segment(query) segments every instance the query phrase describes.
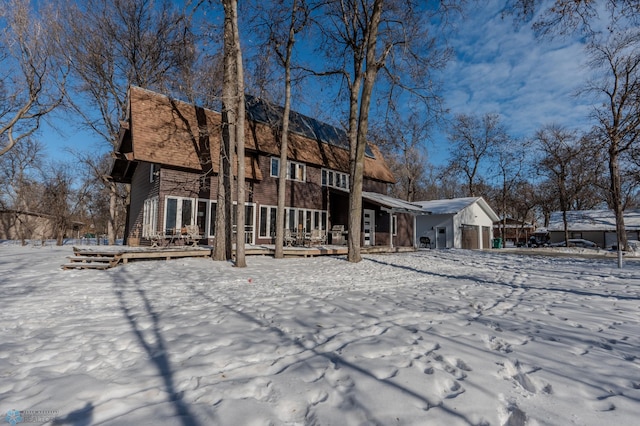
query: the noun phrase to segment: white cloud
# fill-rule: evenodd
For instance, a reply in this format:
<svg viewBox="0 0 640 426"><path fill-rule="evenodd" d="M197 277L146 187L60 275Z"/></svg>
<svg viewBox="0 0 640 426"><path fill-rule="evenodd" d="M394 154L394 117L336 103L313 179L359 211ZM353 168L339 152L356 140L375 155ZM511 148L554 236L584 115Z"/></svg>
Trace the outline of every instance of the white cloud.
<svg viewBox="0 0 640 426"><path fill-rule="evenodd" d="M557 123L572 128L586 128L590 108L587 100L576 97L575 93L586 81L588 72L584 64L585 58L584 46L577 40L537 40L531 29L525 25L517 27L509 17L503 18L500 12L502 1L486 3L469 12L466 20L458 23L458 35L450 40L457 56L446 69L445 98L447 106L452 113L470 113L474 114L497 113L502 116L512 135L516 137L529 137L544 124Z"/></svg>

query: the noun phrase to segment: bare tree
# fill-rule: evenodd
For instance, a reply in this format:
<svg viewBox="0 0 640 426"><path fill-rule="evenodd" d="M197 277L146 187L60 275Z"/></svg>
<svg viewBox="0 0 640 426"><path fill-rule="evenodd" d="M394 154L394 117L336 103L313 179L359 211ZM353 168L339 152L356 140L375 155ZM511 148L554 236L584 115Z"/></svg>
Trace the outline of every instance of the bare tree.
<svg viewBox="0 0 640 426"><path fill-rule="evenodd" d="M245 112L244 77L238 23L237 0L222 0L224 11L224 23L223 36L224 40L222 106L222 141L220 149L220 171L218 179L218 200L216 222L216 230L225 229L225 236L217 232L213 260L231 260L232 244L232 220L233 216L232 207L234 152L237 159L237 204L235 212L236 222L236 267L246 267L245 250L245 147L244 142Z"/></svg>
<svg viewBox="0 0 640 426"><path fill-rule="evenodd" d="M637 24L640 17L640 3L636 0L555 0L551 2L541 2L537 0L508 0L505 8L506 12L515 14L518 19L524 21L532 21L533 30L542 35L567 34L577 31L588 36L595 34L599 31L596 21L607 19L611 22L618 22L624 20L633 25ZM608 16L601 16L604 11Z"/></svg>
<svg viewBox="0 0 640 426"><path fill-rule="evenodd" d="M31 138L26 138L0 158L0 210L4 211L2 226L8 235L10 229L15 229L19 238L24 246L27 238L32 238L33 227L29 215L24 215L25 212L42 213L38 202L38 198L34 193L34 187L38 184L37 176L41 166L42 150L42 144Z"/></svg>
<svg viewBox="0 0 640 426"><path fill-rule="evenodd" d="M75 178L72 173L73 168L68 164L54 162L45 167L42 172L42 180L40 186L40 201L42 205L46 207L51 223L51 234L56 240L56 244L60 246L64 243L64 238L69 237L66 232L71 229L75 218L77 218L84 203L88 187L86 184L76 185Z"/></svg>
<svg viewBox="0 0 640 426"><path fill-rule="evenodd" d="M446 55L438 48L433 35L429 33L425 21L437 14L441 17L450 2L439 2L437 7L432 9L422 8L419 2L408 0L387 1L379 0L332 0L323 7L324 15L320 23L324 36L322 49L328 61L328 67L320 73L341 77L348 98L347 117L347 134L350 150L350 174L348 256L350 262L361 261L362 196L364 157L366 146L370 109L377 80L382 71L388 87L387 99L398 99L395 90L409 91L427 103L435 99L429 74L435 67L443 65Z"/></svg>
<svg viewBox="0 0 640 426"><path fill-rule="evenodd" d="M451 169L463 173L466 181L467 191L467 196L477 196L480 192L478 187L481 167L494 153L499 147L508 143L508 136L497 114L486 114L480 118L473 115L457 114L450 129L448 137L450 143L449 150L451 156L450 165Z"/></svg>
<svg viewBox="0 0 640 426"><path fill-rule="evenodd" d="M596 70L600 71L600 76L589 83L589 90L596 93L602 103L594 107L594 117L597 122L597 134L602 144L607 149L610 181L611 205L615 215L619 249L624 250L627 243L623 212L622 173L620 169L621 156L639 148L640 136L640 33L637 29L619 34L615 32L602 42L596 40L589 45L589 51L592 60L590 65Z"/></svg>
<svg viewBox="0 0 640 426"><path fill-rule="evenodd" d="M175 8L170 1L132 0L88 0L83 2L62 3L60 15L66 18L58 22L63 35L58 51L59 55L70 58L75 85L67 85L73 96L69 96L69 105L77 118L76 122L99 135L111 150L117 145L120 122L126 110L126 97L129 86L134 85L163 91L172 86L173 76L192 63L194 52L189 15ZM108 180L107 176L101 177L110 190L111 219L108 226L108 236L110 244L115 242L115 222L118 191L116 184Z"/></svg>
<svg viewBox="0 0 640 426"><path fill-rule="evenodd" d="M65 61L53 56L53 46L56 36L51 27L46 24L47 20L56 19L48 8L43 8L39 16L31 2L24 0L0 0L0 147L0 156L6 153L20 141L29 137L38 129L42 118L62 103L62 91L60 87L64 82L66 75Z"/></svg>
<svg viewBox="0 0 640 426"><path fill-rule="evenodd" d="M550 125L537 132L536 139L539 144L542 156L538 163L540 173L548 178L550 191L549 196L556 199L562 212L565 237L565 241L568 245L569 238L567 216L567 211L572 210L572 204L589 188L593 188L594 176L591 162L593 150L593 145L588 138L579 138L577 133L556 125Z"/></svg>
<svg viewBox="0 0 640 426"><path fill-rule="evenodd" d="M385 120L384 124L379 128L372 128L370 139L376 143L384 153L387 161L396 178L396 183L392 190L392 195L408 201L424 200L426 196L427 176L427 170L430 165L425 144L429 133L430 121L424 117L423 112L411 107L408 111L400 113L397 109L392 109Z"/></svg>
<svg viewBox="0 0 640 426"><path fill-rule="evenodd" d="M265 40L264 46L267 53L260 56L260 63L270 62L270 56L274 56L284 75L283 81L284 85L284 109L282 115L280 131L280 166L278 176L278 197L276 214L275 253L274 258L284 258L284 224L286 196L289 126L292 92L292 70L293 52L297 35L306 28L309 18L309 9L306 0L280 0L267 4L258 2L260 6L256 9L259 30ZM265 66L259 65L259 70L263 73L267 70ZM263 75L262 84L267 83Z"/></svg>
<svg viewBox="0 0 640 426"><path fill-rule="evenodd" d="M512 139L505 134L505 137L500 139L492 149L491 158L495 167L491 168L488 173L493 175L498 181L497 185L498 193L496 203L499 207L499 214L502 219L501 224L501 235L505 235L505 230L508 217L516 218L513 213L513 206L510 205L511 195L514 191L516 187L522 180L522 176L526 169L526 146L525 142Z"/></svg>

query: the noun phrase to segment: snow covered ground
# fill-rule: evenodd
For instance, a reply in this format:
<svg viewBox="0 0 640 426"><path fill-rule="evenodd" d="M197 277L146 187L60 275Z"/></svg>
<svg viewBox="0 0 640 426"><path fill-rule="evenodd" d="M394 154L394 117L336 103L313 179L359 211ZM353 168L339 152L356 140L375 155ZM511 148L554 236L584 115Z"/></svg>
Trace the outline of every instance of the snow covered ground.
<svg viewBox="0 0 640 426"><path fill-rule="evenodd" d="M231 264L200 259L136 262L105 271L60 270L71 247L30 247L0 246L0 412L17 415L11 410L53 411L58 425L506 425L636 425L640 411L640 260L632 259L619 270L614 259L578 259L457 250L429 251L389 255L368 255L357 265L340 258L276 259L249 256L247 269L234 268Z"/></svg>

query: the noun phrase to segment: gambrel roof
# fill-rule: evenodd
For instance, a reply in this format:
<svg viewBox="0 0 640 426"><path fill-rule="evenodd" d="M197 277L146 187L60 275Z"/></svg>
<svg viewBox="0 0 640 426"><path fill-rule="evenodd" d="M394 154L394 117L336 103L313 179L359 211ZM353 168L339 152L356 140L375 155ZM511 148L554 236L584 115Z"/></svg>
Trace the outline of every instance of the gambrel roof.
<svg viewBox="0 0 640 426"><path fill-rule="evenodd" d="M192 170L199 172L212 167L214 174L219 170L219 149L221 137L221 113L173 99L148 90L132 86L129 91L129 108L127 121L122 125L112 176L114 180L128 182L132 175L132 163L143 161ZM344 172L349 171L349 151L342 145L328 142L324 136L327 131L327 124L317 128L324 132L313 137L314 133L301 134L293 131L289 136L288 159ZM279 156L279 128L261 121L251 120L248 113L246 124L246 137L245 146L248 154L253 151L258 154L270 156ZM389 183L395 183L393 175L376 145L369 145L369 155L365 156L364 177ZM247 177L251 179L260 179L255 156L246 157ZM209 159L209 151L214 153L213 158ZM307 122L318 122L307 117ZM297 119L303 116L296 114ZM342 134L336 130L336 135Z"/></svg>

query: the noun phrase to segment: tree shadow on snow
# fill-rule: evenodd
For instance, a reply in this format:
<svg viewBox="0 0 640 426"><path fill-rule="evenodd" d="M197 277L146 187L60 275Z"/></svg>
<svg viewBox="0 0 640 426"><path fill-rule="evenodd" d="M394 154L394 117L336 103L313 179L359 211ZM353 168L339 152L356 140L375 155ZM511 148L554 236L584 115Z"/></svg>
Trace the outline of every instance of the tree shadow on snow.
<svg viewBox="0 0 640 426"><path fill-rule="evenodd" d="M172 369L167 350L160 326L160 314L154 310L150 300L146 293L137 282L131 282L120 272L115 278L114 292L118 299L121 310L128 321L133 332L155 366L163 380L167 393L177 415L180 419L183 426L199 426L198 422L190 411L188 405L184 402L182 393L176 391ZM134 307L139 306L141 301L146 314L144 318L152 320L151 335L147 337L136 315L132 311Z"/></svg>
<svg viewBox="0 0 640 426"><path fill-rule="evenodd" d="M435 276L447 279L462 280L467 280L476 282L480 284L490 284L508 287L515 289L534 290L556 292L590 297L615 298L622 300L636 301L640 300L640 296L636 296L603 292L599 293L576 289L557 287L547 287L536 285L518 284L501 282L497 281L489 280L470 275L460 275L444 274L431 271L421 270L413 267L386 262L372 258L367 258L366 260L380 265L393 267L431 276Z"/></svg>
<svg viewBox="0 0 640 426"><path fill-rule="evenodd" d="M53 420L52 425L60 425L83 426L88 426L92 424L93 418L94 407L91 402L87 402L85 406L77 410L72 411L62 418L57 418Z"/></svg>
<svg viewBox="0 0 640 426"><path fill-rule="evenodd" d="M297 346L303 352L311 352L312 354L326 359L332 363L338 368L345 368L359 373L395 390L408 397L421 401L425 407L433 408L437 408L471 425L474 423L462 414L439 403L435 403L424 396L410 389L388 379L382 379L378 377L370 371L345 359L335 351L327 352L319 351L316 347L308 348L301 341L275 325L262 320L240 310L234 308L229 304L222 304L212 298L207 294L192 286L190 288L199 296L213 304L224 308L269 332L276 334L281 340L293 346ZM354 398L351 402L366 414L367 419L373 422L373 417L369 410L361 404ZM299 361L283 367L279 372L287 369ZM346 343L343 346L350 344Z"/></svg>

